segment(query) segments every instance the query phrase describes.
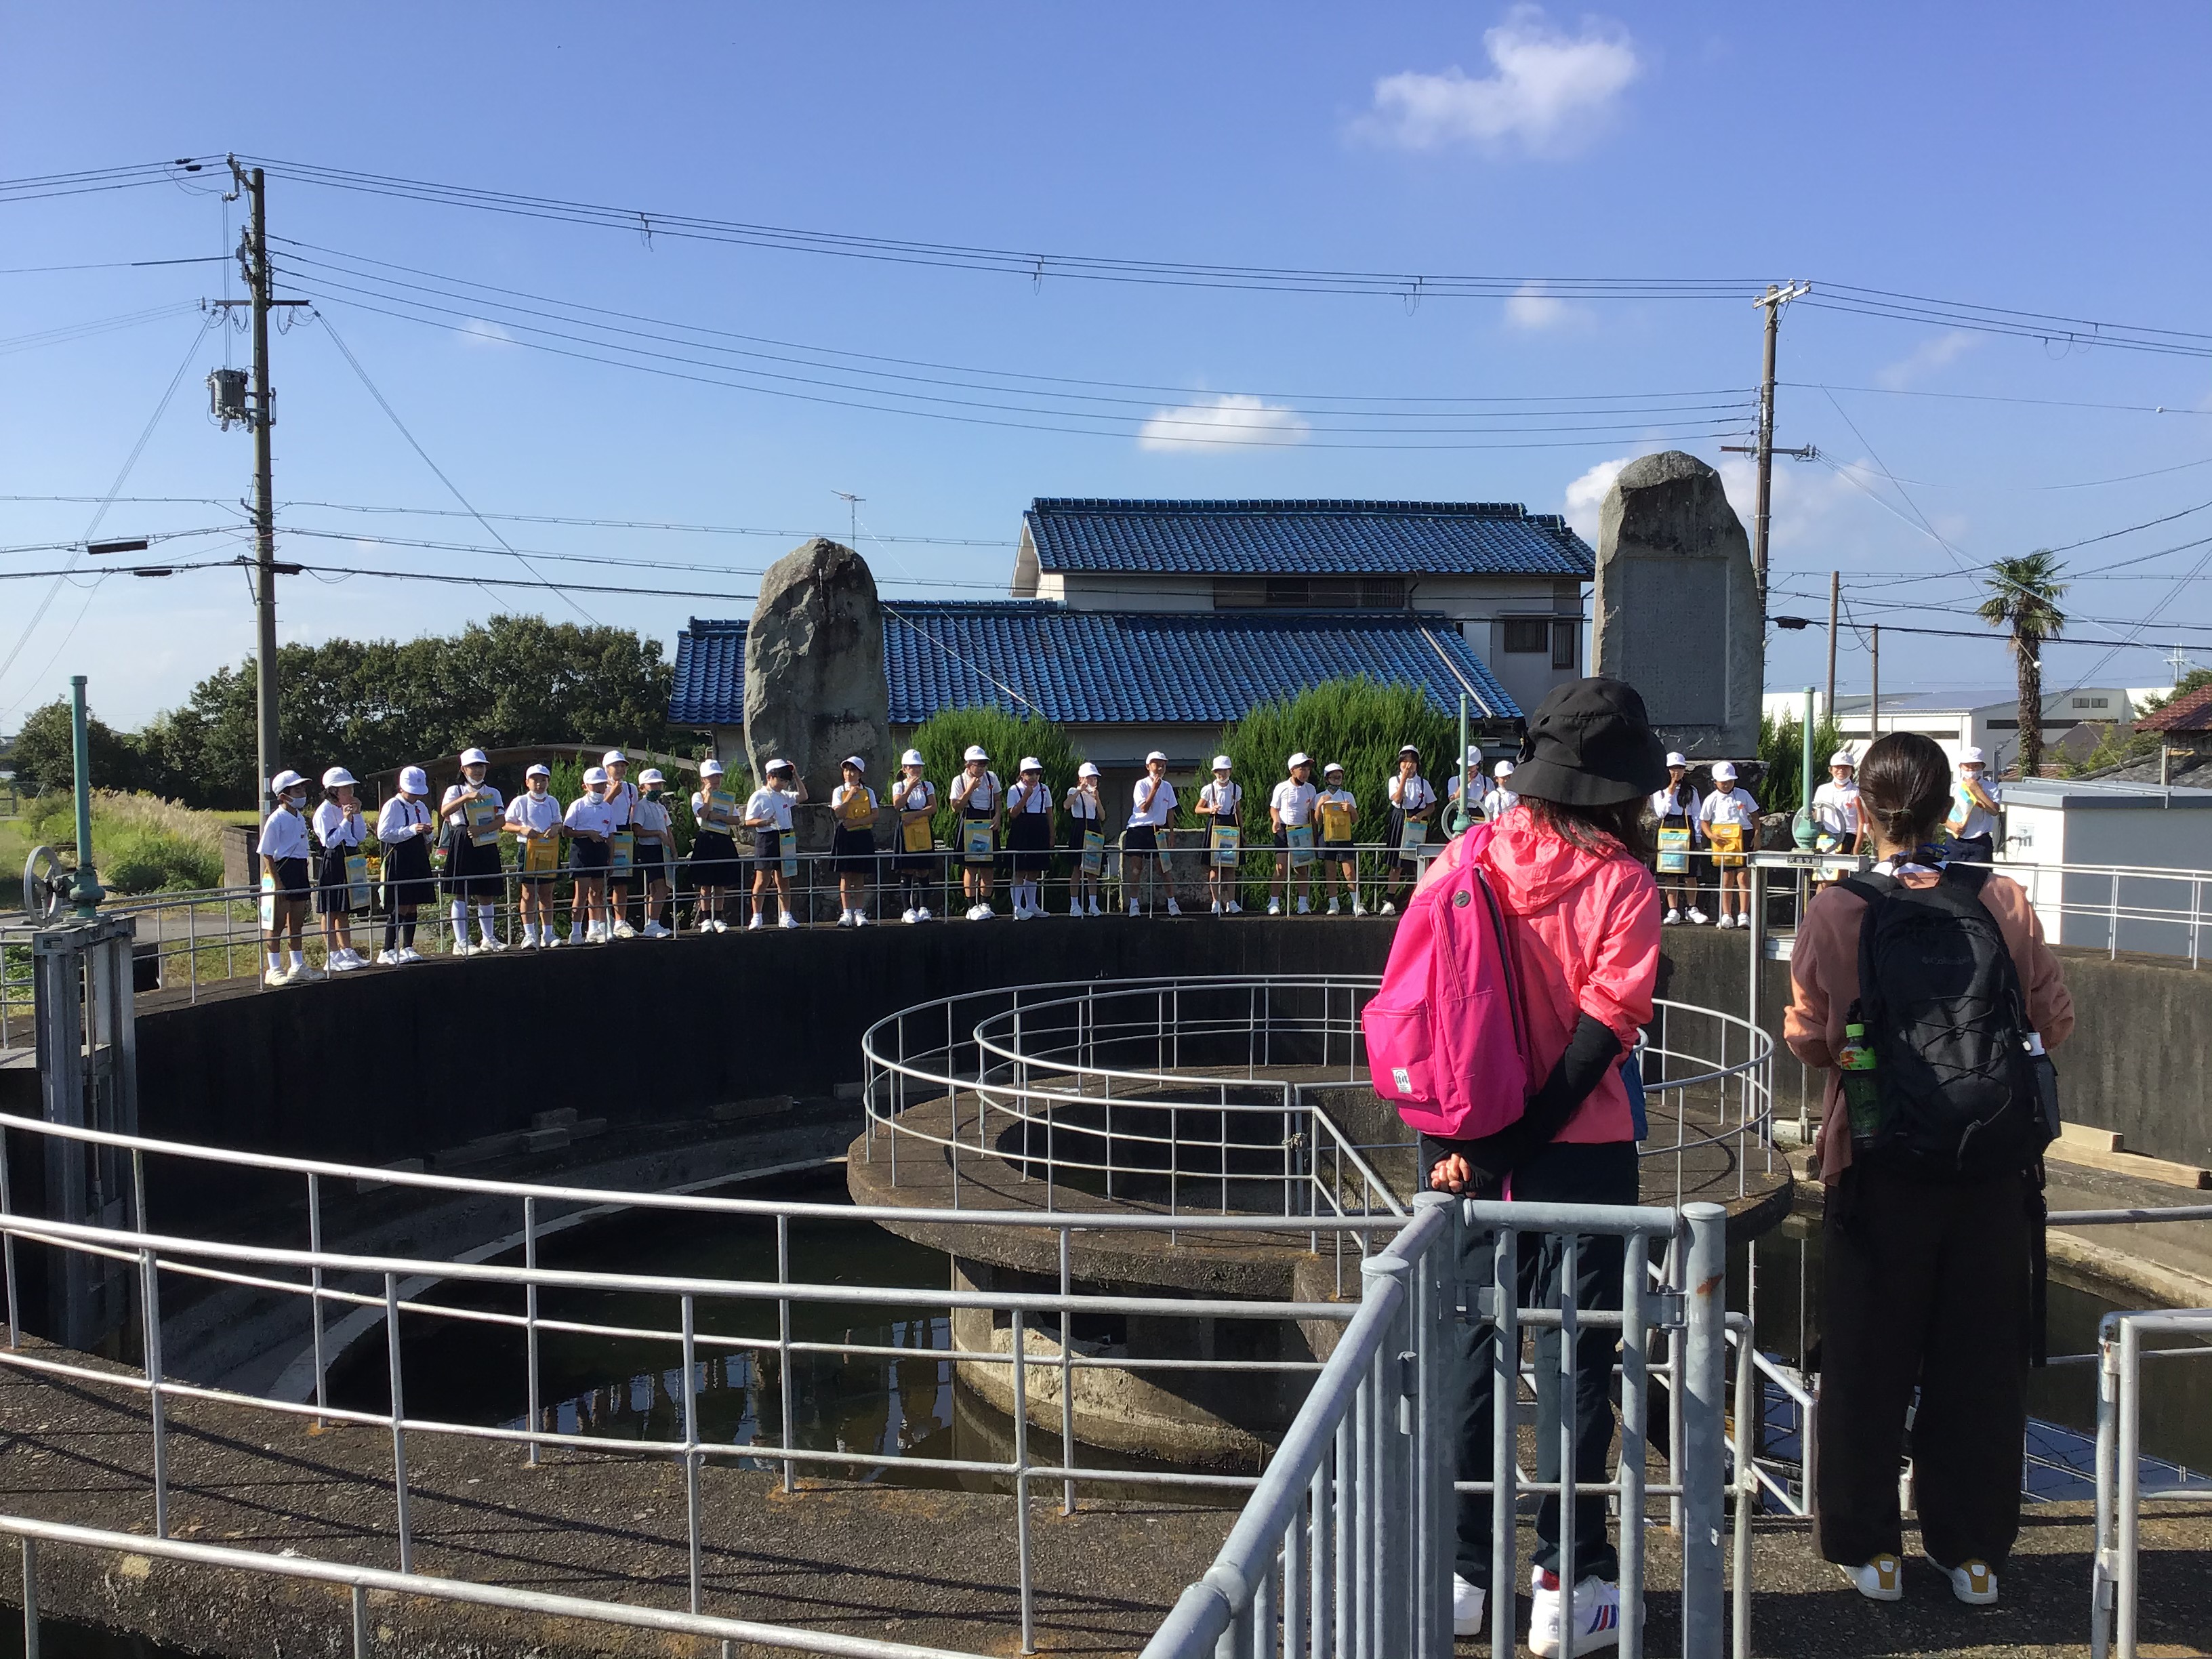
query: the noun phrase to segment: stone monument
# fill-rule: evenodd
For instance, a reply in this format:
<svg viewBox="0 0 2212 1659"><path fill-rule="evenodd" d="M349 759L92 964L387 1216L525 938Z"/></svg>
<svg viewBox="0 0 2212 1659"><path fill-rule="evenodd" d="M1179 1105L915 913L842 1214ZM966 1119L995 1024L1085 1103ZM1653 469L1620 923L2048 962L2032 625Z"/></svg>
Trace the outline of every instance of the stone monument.
<svg viewBox="0 0 2212 1659"><path fill-rule="evenodd" d="M1764 617L1746 533L1714 469L1690 454L1671 451L1639 458L1621 470L1603 501L1596 562L1593 653L1597 674L1625 679L1643 695L1654 728L1668 747L1685 751L1692 759L1746 758L1757 753L1764 672Z"/></svg>
<svg viewBox="0 0 2212 1659"><path fill-rule="evenodd" d="M872 572L857 551L819 537L777 561L763 576L746 639L744 668L745 744L756 780L771 757L790 760L805 783L808 799L823 811L840 779L840 762L854 753L867 760L869 782L880 791L892 769L881 610Z"/></svg>

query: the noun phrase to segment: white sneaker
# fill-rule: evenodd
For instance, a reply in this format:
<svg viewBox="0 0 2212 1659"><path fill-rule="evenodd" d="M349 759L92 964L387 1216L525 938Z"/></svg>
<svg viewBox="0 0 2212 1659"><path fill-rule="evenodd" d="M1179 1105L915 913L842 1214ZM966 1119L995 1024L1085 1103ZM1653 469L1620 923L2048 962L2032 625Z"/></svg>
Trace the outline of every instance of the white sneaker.
<svg viewBox="0 0 2212 1659"><path fill-rule="evenodd" d="M1669 908L1662 916L1662 926L1678 925L1681 921L1681 914L1678 908Z"/></svg>
<svg viewBox="0 0 2212 1659"><path fill-rule="evenodd" d="M794 915L787 910L780 913L777 924L778 929L796 929L799 926Z"/></svg>
<svg viewBox="0 0 2212 1659"><path fill-rule="evenodd" d="M1455 1637L1476 1636L1482 1633L1486 1596L1483 1589L1473 1585L1455 1572L1452 1582L1454 1633Z"/></svg>
<svg viewBox="0 0 2212 1659"><path fill-rule="evenodd" d="M714 932L719 934L725 934L731 930L726 920L720 918L715 918L712 924Z"/></svg>
<svg viewBox="0 0 2212 1659"><path fill-rule="evenodd" d="M849 909L842 909L836 925L841 928L849 927L854 925L854 913Z"/></svg>
<svg viewBox="0 0 2212 1659"><path fill-rule="evenodd" d="M1242 907L1239 902L1232 898L1227 902L1225 908L1226 913L1232 915L1242 914Z"/></svg>
<svg viewBox="0 0 2212 1659"><path fill-rule="evenodd" d="M1564 1597L1556 1576L1536 1568L1532 1577L1533 1607L1528 1640L1531 1652L1542 1659L1576 1659L1601 1648L1618 1645L1620 1607L1618 1584L1592 1575L1575 1584L1571 1599L1571 1639L1564 1639L1561 1626Z"/></svg>
<svg viewBox="0 0 2212 1659"><path fill-rule="evenodd" d="M565 942L552 927L547 927L542 935L542 949L551 950L560 946Z"/></svg>
<svg viewBox="0 0 2212 1659"><path fill-rule="evenodd" d="M423 958L420 951L410 945L403 948L398 954L398 960L403 965L420 963Z"/></svg>
<svg viewBox="0 0 2212 1659"><path fill-rule="evenodd" d="M1327 914L1333 916L1340 915L1340 904L1339 900L1334 896L1328 901Z"/></svg>
<svg viewBox="0 0 2212 1659"><path fill-rule="evenodd" d="M297 966L291 968L285 975L287 983L315 982L325 979L326 974L304 961Z"/></svg>
<svg viewBox="0 0 2212 1659"><path fill-rule="evenodd" d="M1949 1580L1955 1598L1962 1603L1972 1606L1994 1605L1998 1600L1997 1577L1984 1561L1971 1559L1958 1568L1946 1567L1923 1550L1924 1558Z"/></svg>
<svg viewBox="0 0 2212 1659"><path fill-rule="evenodd" d="M933 911L927 906L917 907L916 918L921 922L927 923L933 919Z"/></svg>
<svg viewBox="0 0 2212 1659"><path fill-rule="evenodd" d="M1070 917L1081 918L1085 913L1080 899L1071 897L1067 913Z"/></svg>
<svg viewBox="0 0 2212 1659"><path fill-rule="evenodd" d="M854 926L857 928L870 925L870 920L865 911L857 909L853 912L854 919Z"/></svg>
<svg viewBox="0 0 2212 1659"><path fill-rule="evenodd" d="M375 959L376 965L392 966L399 965L402 960L399 952L395 950L386 949L379 952Z"/></svg>
<svg viewBox="0 0 2212 1659"><path fill-rule="evenodd" d="M1720 928L1733 930L1741 925L1740 919L1729 915L1723 915L1716 925Z"/></svg>
<svg viewBox="0 0 2212 1659"><path fill-rule="evenodd" d="M757 910L746 923L746 931L759 931L765 926L763 915Z"/></svg>
<svg viewBox="0 0 2212 1659"><path fill-rule="evenodd" d="M1875 1556L1871 1561L1861 1566L1837 1565L1844 1580L1867 1599L1893 1603L1902 1599L1901 1565L1897 1557L1885 1553Z"/></svg>
<svg viewBox="0 0 2212 1659"><path fill-rule="evenodd" d="M920 919L917 910L911 906L903 910L902 920L906 925L915 925Z"/></svg>
<svg viewBox="0 0 2212 1659"><path fill-rule="evenodd" d="M1127 903L1127 915L1131 917L1136 917L1139 914L1139 903L1134 900L1129 900Z"/></svg>
<svg viewBox="0 0 2212 1659"><path fill-rule="evenodd" d="M1212 902L1211 908L1211 914L1215 916L1218 916L1224 914L1222 902L1216 900Z"/></svg>
<svg viewBox="0 0 2212 1659"><path fill-rule="evenodd" d="M266 986L272 988L280 988L290 982L286 970L281 968L267 969L264 975L264 981Z"/></svg>
<svg viewBox="0 0 2212 1659"><path fill-rule="evenodd" d="M1302 896L1296 901L1295 914L1304 915L1310 914L1310 906L1307 897Z"/></svg>
<svg viewBox="0 0 2212 1659"><path fill-rule="evenodd" d="M664 939L675 937L672 930L663 926L656 919L648 921L640 932L641 937L648 939Z"/></svg>
<svg viewBox="0 0 2212 1659"><path fill-rule="evenodd" d="M1280 899L1271 897L1268 902L1267 913L1269 916L1278 916L1281 915L1281 903Z"/></svg>
<svg viewBox="0 0 2212 1659"><path fill-rule="evenodd" d="M1354 917L1366 917L1370 913L1358 898L1355 897L1352 902L1351 913Z"/></svg>
<svg viewBox="0 0 2212 1659"><path fill-rule="evenodd" d="M473 953L465 940L457 938L452 941L449 949L449 953L456 957L465 957Z"/></svg>
<svg viewBox="0 0 2212 1659"><path fill-rule="evenodd" d="M1397 908L1394 902L1386 900L1380 908L1379 915L1385 916L1391 916L1397 915Z"/></svg>
<svg viewBox="0 0 2212 1659"><path fill-rule="evenodd" d="M637 932L625 919L614 923L611 929L612 937L627 940L638 937Z"/></svg>
<svg viewBox="0 0 2212 1659"><path fill-rule="evenodd" d="M1031 913L1025 903L1017 903L1012 912L1012 918L1018 921L1030 920Z"/></svg>
<svg viewBox="0 0 2212 1659"><path fill-rule="evenodd" d="M1182 914L1178 902L1171 896L1167 902L1166 909L1167 915L1172 917L1179 917Z"/></svg>
<svg viewBox="0 0 2212 1659"><path fill-rule="evenodd" d="M1091 917L1100 917L1103 914L1097 896L1094 895L1088 899L1087 915Z"/></svg>
<svg viewBox="0 0 2212 1659"><path fill-rule="evenodd" d="M1688 921L1693 925L1705 925L1709 918L1699 909L1693 906L1686 913Z"/></svg>

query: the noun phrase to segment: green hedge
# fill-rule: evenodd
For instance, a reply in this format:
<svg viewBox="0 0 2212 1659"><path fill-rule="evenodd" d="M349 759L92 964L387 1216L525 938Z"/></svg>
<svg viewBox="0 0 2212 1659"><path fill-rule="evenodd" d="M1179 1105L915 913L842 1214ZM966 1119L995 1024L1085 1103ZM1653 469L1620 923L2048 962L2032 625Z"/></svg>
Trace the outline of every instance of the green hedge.
<svg viewBox="0 0 2212 1659"><path fill-rule="evenodd" d="M1291 698L1256 706L1243 719L1222 728L1219 750L1234 762L1236 780L1246 789L1245 835L1255 846L1267 840L1267 802L1275 785L1287 776L1285 762L1300 750L1314 757L1316 787L1322 783L1321 769L1333 761L1346 767L1346 784L1358 801L1355 837L1362 842L1380 842L1387 835L1388 780L1395 774L1397 750L1409 741L1421 748L1421 770L1443 796L1446 791L1458 740L1458 719L1437 708L1420 689L1358 676L1321 683Z"/></svg>
<svg viewBox="0 0 2212 1659"><path fill-rule="evenodd" d="M991 757L990 769L1006 787L1016 781L1019 759L1033 756L1042 763L1043 776L1056 809L1073 784L1082 759L1062 726L1043 719L1018 720L993 707L970 707L944 711L916 727L910 745L924 756L925 776L939 788L940 807L933 822L933 834L946 847L957 843L957 815L951 805L952 782L965 767L962 757L969 745L980 744ZM896 782L896 774L872 781L881 796Z"/></svg>

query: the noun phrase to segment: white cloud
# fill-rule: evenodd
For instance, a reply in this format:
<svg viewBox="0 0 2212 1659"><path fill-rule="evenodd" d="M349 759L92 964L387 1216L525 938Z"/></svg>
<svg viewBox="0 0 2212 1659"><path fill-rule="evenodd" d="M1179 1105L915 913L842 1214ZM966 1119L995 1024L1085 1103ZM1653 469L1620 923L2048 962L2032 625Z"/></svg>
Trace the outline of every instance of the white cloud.
<svg viewBox="0 0 2212 1659"><path fill-rule="evenodd" d="M1567 485L1563 514L1571 527L1595 548L1599 534L1599 520L1603 501L1615 478L1633 457L1625 456L1599 462Z"/></svg>
<svg viewBox="0 0 2212 1659"><path fill-rule="evenodd" d="M1951 330L1924 342L1903 358L1876 372L1876 384L1890 390L1902 390L1923 380L1951 362L1964 352L1979 343L1980 337L1965 331Z"/></svg>
<svg viewBox="0 0 2212 1659"><path fill-rule="evenodd" d="M1304 443L1310 432L1310 423L1291 407L1271 404L1251 394L1219 394L1184 405L1161 409L1144 422L1137 435L1140 448L1157 451L1218 451L1241 444L1281 445Z"/></svg>
<svg viewBox="0 0 2212 1659"><path fill-rule="evenodd" d="M1625 27L1603 19L1585 18L1579 33L1571 36L1552 27L1540 7L1519 4L1483 37L1492 74L1473 79L1455 65L1437 74L1408 70L1376 81L1373 109L1354 126L1364 136L1407 149L1426 149L1461 141L1502 150L1517 143L1531 155L1560 155L1578 149L1601 127L1620 95L1644 69Z"/></svg>
<svg viewBox="0 0 2212 1659"><path fill-rule="evenodd" d="M465 343L471 345L495 346L515 343L514 335L502 326L489 320L472 318L465 320L456 331Z"/></svg>
<svg viewBox="0 0 2212 1659"><path fill-rule="evenodd" d="M1504 301L1504 319L1507 327L1521 331L1539 332L1586 327L1595 320L1590 311L1545 293L1540 283L1533 281L1524 284Z"/></svg>

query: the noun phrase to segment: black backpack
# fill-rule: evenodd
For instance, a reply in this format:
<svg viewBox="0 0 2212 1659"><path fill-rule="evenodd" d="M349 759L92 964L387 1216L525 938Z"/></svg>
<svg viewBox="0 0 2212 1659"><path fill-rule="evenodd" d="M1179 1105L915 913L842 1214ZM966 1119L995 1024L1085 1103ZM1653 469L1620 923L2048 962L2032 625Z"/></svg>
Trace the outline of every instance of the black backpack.
<svg viewBox="0 0 2212 1659"><path fill-rule="evenodd" d="M1917 890L1879 873L1850 877L1841 884L1866 899L1858 953L1861 1019L1874 1050L1882 1122L1863 1155L1935 1178L1976 1180L2013 1171L2033 1171L2052 1138L2027 1042L2030 1029L2019 975L1999 926L1978 897L1987 869L1954 862L1934 885Z"/></svg>

